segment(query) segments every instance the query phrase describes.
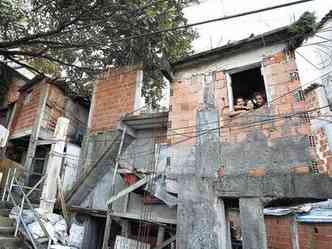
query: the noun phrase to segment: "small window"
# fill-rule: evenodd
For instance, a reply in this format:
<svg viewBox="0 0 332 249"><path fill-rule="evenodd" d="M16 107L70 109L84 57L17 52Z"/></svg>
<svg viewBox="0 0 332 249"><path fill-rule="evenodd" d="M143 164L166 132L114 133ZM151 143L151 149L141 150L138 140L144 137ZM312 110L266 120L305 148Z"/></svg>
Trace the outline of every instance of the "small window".
<svg viewBox="0 0 332 249"><path fill-rule="evenodd" d="M24 100L23 104L26 105L27 105L31 102L32 98L32 90L28 91L24 98Z"/></svg>
<svg viewBox="0 0 332 249"><path fill-rule="evenodd" d="M266 93L264 81L263 77L261 73L261 67L255 67L250 69L230 74L231 85L233 97L234 98L229 101L233 101L234 106L239 98L242 98L246 104L247 103L250 102L251 105L252 103L256 109L259 105L255 100L255 96L258 92L264 99L264 104L266 101Z"/></svg>

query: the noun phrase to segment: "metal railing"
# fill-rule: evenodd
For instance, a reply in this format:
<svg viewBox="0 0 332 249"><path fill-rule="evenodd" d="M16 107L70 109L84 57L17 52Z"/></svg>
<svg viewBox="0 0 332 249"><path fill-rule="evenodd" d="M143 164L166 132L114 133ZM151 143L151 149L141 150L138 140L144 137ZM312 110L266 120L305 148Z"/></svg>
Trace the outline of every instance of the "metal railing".
<svg viewBox="0 0 332 249"><path fill-rule="evenodd" d="M41 220L38 213L35 210L32 204L29 199L29 196L35 191L41 191L38 188L46 178L46 175L42 176L40 180L32 187L25 186L19 182L16 176L16 169L9 169L6 180L5 185L4 191L2 197L2 201L6 200L11 201L15 208L18 210L16 226L14 236L17 237L21 223L24 229L24 230L32 244L34 249L40 249L41 247L39 243L35 240L23 218L23 212L25 204L27 204L28 208L32 213L35 219L39 224L42 230L46 236L48 240L48 249L53 241L44 224ZM15 190L18 190L18 195L23 197L19 206L14 197L12 192L14 187L16 187ZM24 190L29 190L26 194Z"/></svg>

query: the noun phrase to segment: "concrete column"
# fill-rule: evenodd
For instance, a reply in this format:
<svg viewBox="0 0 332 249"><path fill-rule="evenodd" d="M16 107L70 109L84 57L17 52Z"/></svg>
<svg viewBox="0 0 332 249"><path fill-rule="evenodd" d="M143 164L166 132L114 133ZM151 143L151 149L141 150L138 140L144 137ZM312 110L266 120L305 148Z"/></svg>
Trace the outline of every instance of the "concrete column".
<svg viewBox="0 0 332 249"><path fill-rule="evenodd" d="M291 235L292 245L292 249L300 249L299 241L298 226L296 218L296 215L293 215L292 219L291 228Z"/></svg>
<svg viewBox="0 0 332 249"><path fill-rule="evenodd" d="M232 249L231 234L231 228L229 216L229 211L226 209L225 208L226 214L225 213L226 219L226 230L227 228L226 233L226 248L228 249Z"/></svg>
<svg viewBox="0 0 332 249"><path fill-rule="evenodd" d="M130 232L130 225L128 220L122 220L121 223L121 236L126 237L128 237Z"/></svg>
<svg viewBox="0 0 332 249"><path fill-rule="evenodd" d="M55 140L56 138L56 143L52 145L46 171L47 176L45 180L40 203L40 208L52 214L56 199L57 191L57 181L60 174L61 166L62 166L63 154L65 146L65 141L69 125L69 119L62 117L60 117L57 122L56 128L54 134Z"/></svg>
<svg viewBox="0 0 332 249"><path fill-rule="evenodd" d="M213 81L205 81L203 86L202 107L197 113L197 130L202 134L197 137L196 144L193 149L195 160L195 165L183 165L182 174L178 179L179 187L180 191L178 195L177 225L176 244L176 249L226 249L227 241L227 230L225 214L225 208L223 200L216 196L214 186L214 182L218 175L217 173L221 165L219 128L219 115L214 106L214 90L215 86Z"/></svg>
<svg viewBox="0 0 332 249"><path fill-rule="evenodd" d="M95 249L97 245L98 241L98 236L99 238L98 231L98 224L96 223L94 218L90 216L87 216L85 221L84 224L84 234L82 246L82 249Z"/></svg>
<svg viewBox="0 0 332 249"><path fill-rule="evenodd" d="M156 245L158 246L162 244L164 240L165 234L165 227L163 226L159 226L158 230L157 239Z"/></svg>
<svg viewBox="0 0 332 249"><path fill-rule="evenodd" d="M240 198L239 205L240 203L240 217L241 227L243 242L243 249L267 249L267 237L263 211L263 204L259 198Z"/></svg>

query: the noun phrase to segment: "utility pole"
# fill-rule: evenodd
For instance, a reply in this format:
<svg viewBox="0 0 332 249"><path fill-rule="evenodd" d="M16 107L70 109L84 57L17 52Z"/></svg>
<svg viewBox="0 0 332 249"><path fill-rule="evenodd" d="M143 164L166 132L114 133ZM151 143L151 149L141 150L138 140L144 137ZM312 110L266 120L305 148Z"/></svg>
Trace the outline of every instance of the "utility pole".
<svg viewBox="0 0 332 249"><path fill-rule="evenodd" d="M56 200L57 192L57 184L58 178L60 174L63 157L65 146L65 140L67 135L69 124L69 119L62 117L60 117L57 122L54 134L55 144L52 145L47 166L46 173L47 174L42 193L40 204L40 208L48 212L49 213L53 213L54 205Z"/></svg>

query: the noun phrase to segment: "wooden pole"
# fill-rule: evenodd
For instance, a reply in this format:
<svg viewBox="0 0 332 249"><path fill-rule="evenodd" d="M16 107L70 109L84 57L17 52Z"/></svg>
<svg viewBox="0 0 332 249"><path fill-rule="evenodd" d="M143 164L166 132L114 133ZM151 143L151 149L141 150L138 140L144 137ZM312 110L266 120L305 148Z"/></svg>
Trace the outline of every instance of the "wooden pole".
<svg viewBox="0 0 332 249"><path fill-rule="evenodd" d="M108 245L109 240L110 236L111 226L112 220L111 215L111 211L112 210L108 209L107 214L106 223L105 225L104 236L102 249L107 249L109 248Z"/></svg>
<svg viewBox="0 0 332 249"><path fill-rule="evenodd" d="M69 119L62 117L60 117L57 122L56 128L54 134L55 140L56 138L56 143L52 145L48 161L46 172L46 180L45 180L40 203L40 208L50 213L53 213L54 205L56 200L57 192L57 179L59 176L61 168L65 146L65 141L69 125Z"/></svg>
<svg viewBox="0 0 332 249"><path fill-rule="evenodd" d="M107 215L105 227L104 236L103 245L102 249L108 249L108 243L110 235L111 225L112 221L111 217L112 209L112 203L109 204L111 205L108 205ZM115 190L115 186L116 176L119 164L119 158L121 154L124 141L126 133L126 129L125 127L122 133L121 140L119 147L118 154L117 153L116 163L112 179L111 185L111 189L112 197L114 196Z"/></svg>

